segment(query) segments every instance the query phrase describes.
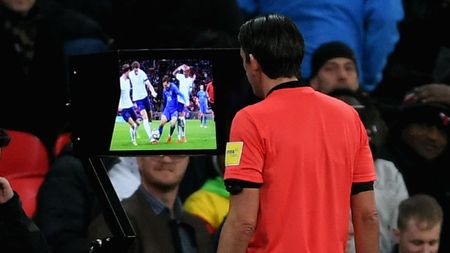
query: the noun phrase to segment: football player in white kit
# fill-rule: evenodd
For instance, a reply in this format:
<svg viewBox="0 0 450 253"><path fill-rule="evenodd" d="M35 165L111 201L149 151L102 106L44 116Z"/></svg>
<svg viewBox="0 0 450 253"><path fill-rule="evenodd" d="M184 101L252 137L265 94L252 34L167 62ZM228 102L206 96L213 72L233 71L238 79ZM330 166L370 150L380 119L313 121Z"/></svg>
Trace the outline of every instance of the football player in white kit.
<svg viewBox="0 0 450 253"><path fill-rule="evenodd" d="M152 85L145 72L142 69L141 71L139 62L135 61L131 63L132 72L131 70L129 74L129 78L131 82L132 90L132 99L138 108L143 120L142 124L149 139L151 141L152 132L150 123L152 118L152 114L153 106L148 95L147 88L150 92L152 97L156 97L157 95Z"/></svg>
<svg viewBox="0 0 450 253"><path fill-rule="evenodd" d="M136 146L137 145L136 138L136 132L139 125L138 121L138 117L135 110L134 105L131 99L131 95L130 93L131 89L131 85L129 77L130 68L129 64L124 64L122 67L122 74L120 78L120 91L121 89L119 104L119 111L122 117L130 126L130 131L129 129L132 144Z"/></svg>
<svg viewBox="0 0 450 253"><path fill-rule="evenodd" d="M178 118L177 122L178 126L178 142L186 142L186 119L185 117L186 113L186 109L190 103L190 94L192 90L196 76L192 71L192 70L187 64L182 64L173 71L173 74L179 82L179 89L181 93L182 93L184 97L178 95Z"/></svg>

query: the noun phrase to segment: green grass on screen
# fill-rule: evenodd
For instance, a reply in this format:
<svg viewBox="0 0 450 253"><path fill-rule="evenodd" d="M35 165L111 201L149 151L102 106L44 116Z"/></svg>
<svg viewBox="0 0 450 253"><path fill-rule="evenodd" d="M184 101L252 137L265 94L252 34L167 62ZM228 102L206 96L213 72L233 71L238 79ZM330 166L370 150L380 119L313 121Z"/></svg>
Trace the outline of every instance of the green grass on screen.
<svg viewBox="0 0 450 253"><path fill-rule="evenodd" d="M177 127L172 136L172 142L168 145L166 141L169 133L170 123L167 123L164 127L163 133L158 144L151 144L143 126L141 124L138 130L137 146L134 146L131 142L129 130L129 125L125 122L116 122L115 125L110 148L112 151L127 150L133 151L134 150L195 150L216 149L216 142L215 123L212 119L207 121L209 127L205 128L200 128L200 121L197 119L186 120L186 133L187 143L177 143ZM157 130L159 126L159 120L153 120L151 126L152 130Z"/></svg>

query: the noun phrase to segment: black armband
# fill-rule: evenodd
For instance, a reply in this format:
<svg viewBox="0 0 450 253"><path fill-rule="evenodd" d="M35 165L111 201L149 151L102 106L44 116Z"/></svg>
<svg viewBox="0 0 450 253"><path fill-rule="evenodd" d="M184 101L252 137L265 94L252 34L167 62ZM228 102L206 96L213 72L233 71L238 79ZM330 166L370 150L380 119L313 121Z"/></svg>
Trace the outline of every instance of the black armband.
<svg viewBox="0 0 450 253"><path fill-rule="evenodd" d="M352 184L351 195L355 195L361 192L368 191L374 190L373 189L373 181L368 181L370 182L362 182L354 183Z"/></svg>
<svg viewBox="0 0 450 253"><path fill-rule="evenodd" d="M258 183L241 180L235 179L226 179L224 182L226 189L230 194L235 195L241 192L245 188L260 188L262 184L263 183Z"/></svg>

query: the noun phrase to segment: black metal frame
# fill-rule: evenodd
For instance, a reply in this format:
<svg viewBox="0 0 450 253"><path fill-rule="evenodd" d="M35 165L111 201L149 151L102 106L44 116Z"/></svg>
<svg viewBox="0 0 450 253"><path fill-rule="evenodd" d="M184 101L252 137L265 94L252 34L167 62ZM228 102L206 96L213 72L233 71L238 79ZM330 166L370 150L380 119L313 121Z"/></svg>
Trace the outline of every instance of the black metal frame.
<svg viewBox="0 0 450 253"><path fill-rule="evenodd" d="M110 244L107 248L105 245L102 249L94 252L115 252L119 253L127 252L136 237L135 232L125 212L108 176L106 168L101 158L99 157L87 157L81 159L87 174L93 183L102 207L104 217L107 224L112 233L113 237L106 240L106 243Z"/></svg>

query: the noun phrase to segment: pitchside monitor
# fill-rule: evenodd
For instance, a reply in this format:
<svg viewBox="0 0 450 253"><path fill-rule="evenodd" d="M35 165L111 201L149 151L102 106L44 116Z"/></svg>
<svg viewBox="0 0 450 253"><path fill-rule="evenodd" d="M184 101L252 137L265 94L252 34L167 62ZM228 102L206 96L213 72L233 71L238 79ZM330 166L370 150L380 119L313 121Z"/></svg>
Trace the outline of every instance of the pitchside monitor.
<svg viewBox="0 0 450 253"><path fill-rule="evenodd" d="M127 156L161 154L218 154L224 151L232 118L238 109L255 101L246 79L238 49L168 49L164 50L124 50L88 55L74 56L69 59L71 105L72 117L71 123L75 150L88 155L110 155ZM138 63L140 72L132 68ZM146 79L153 86L153 92L146 82ZM124 66L130 66L129 71Z"/></svg>

